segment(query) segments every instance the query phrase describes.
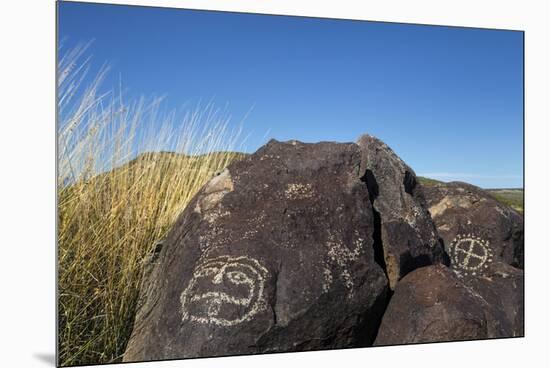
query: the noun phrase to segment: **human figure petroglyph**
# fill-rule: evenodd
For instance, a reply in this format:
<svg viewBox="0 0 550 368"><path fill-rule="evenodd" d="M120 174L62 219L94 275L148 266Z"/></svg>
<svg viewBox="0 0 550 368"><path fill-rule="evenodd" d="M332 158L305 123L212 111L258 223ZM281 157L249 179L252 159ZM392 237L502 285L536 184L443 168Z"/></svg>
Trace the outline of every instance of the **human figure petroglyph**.
<svg viewBox="0 0 550 368"><path fill-rule="evenodd" d="M181 295L180 299L182 306L182 320L195 322L203 324L212 324L229 327L250 320L259 312L265 309L266 305L263 293L265 281L269 273L257 260L244 256L236 257L223 256L204 261L196 268L188 285Z"/></svg>
<svg viewBox="0 0 550 368"><path fill-rule="evenodd" d="M452 258L454 266L459 269L462 273L467 274L475 275L487 268L489 263L492 262L492 252L489 246L489 242L472 234L459 234L452 242L450 248L452 254Z"/></svg>
<svg viewBox="0 0 550 368"><path fill-rule="evenodd" d="M341 270L340 277L348 291L348 297L350 300L353 296L353 279L350 272L350 265L359 258L363 251L364 239L360 237L358 231L354 231L355 239L352 244L354 249L350 249L344 245L342 239L331 234L327 242L328 249L329 263L338 266ZM330 268L326 268L324 272L323 292L325 293L329 290L333 280Z"/></svg>

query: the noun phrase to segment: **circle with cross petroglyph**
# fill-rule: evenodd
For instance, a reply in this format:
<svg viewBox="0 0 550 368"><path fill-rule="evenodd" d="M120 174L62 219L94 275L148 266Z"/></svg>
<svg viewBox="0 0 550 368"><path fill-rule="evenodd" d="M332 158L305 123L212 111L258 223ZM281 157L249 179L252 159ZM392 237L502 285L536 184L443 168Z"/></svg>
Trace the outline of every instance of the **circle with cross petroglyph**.
<svg viewBox="0 0 550 368"><path fill-rule="evenodd" d="M458 269L463 273L469 275L475 275L487 268L489 263L492 262L492 252L489 246L489 242L479 237L472 234L458 234L451 244L451 247L453 266Z"/></svg>

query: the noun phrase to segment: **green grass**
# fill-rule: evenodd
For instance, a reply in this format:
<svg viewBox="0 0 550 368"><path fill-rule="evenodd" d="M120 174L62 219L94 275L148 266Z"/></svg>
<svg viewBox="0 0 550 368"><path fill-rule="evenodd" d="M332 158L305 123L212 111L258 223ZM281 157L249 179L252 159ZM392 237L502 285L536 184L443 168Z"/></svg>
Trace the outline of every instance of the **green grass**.
<svg viewBox="0 0 550 368"><path fill-rule="evenodd" d="M439 184L444 184L442 183L444 182L433 179L419 176L417 178L420 183L425 186L431 186Z"/></svg>
<svg viewBox="0 0 550 368"><path fill-rule="evenodd" d="M496 199L500 202L506 205L511 207L520 213L524 214L524 193L523 189L489 189L488 192Z"/></svg>

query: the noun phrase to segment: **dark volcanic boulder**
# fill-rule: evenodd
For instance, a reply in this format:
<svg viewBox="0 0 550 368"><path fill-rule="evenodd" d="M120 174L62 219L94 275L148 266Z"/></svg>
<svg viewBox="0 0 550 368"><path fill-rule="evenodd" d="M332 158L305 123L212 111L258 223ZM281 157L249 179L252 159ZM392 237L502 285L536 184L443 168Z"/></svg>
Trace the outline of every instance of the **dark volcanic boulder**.
<svg viewBox="0 0 550 368"><path fill-rule="evenodd" d="M523 217L511 208L500 203L484 190L469 184L456 182L445 184L439 184L423 187L431 215L437 227L439 235L443 240L450 257L453 268L465 275L471 275L482 274L490 263L500 261L519 268L523 268L523 253L524 247L523 224Z"/></svg>
<svg viewBox="0 0 550 368"><path fill-rule="evenodd" d="M384 316L374 345L385 345L479 339L487 338L519 336L523 335L523 310L522 271L506 265L500 269L492 269L490 277L471 279L472 283L466 283L452 270L442 265L436 265L417 269L406 276L398 283Z"/></svg>
<svg viewBox="0 0 550 368"><path fill-rule="evenodd" d="M364 175L363 180L367 183L373 204L375 221L380 232L375 234L375 241L381 242L387 275L392 289L400 278L416 268L436 263L448 263L448 258L440 241L430 215L419 183L413 170L408 166L384 143L376 138L369 135L362 135L357 142L362 151L361 170Z"/></svg>
<svg viewBox="0 0 550 368"><path fill-rule="evenodd" d="M496 321L494 330L490 331L490 337L515 337L524 335L524 274L523 270L516 268L502 262L492 262L484 271L482 275L474 276L464 276L461 274L459 278L470 291L478 295L484 302L485 309L494 317Z"/></svg>
<svg viewBox="0 0 550 368"><path fill-rule="evenodd" d="M167 238L142 289L142 295L131 338L124 356L124 361L147 360L360 346L371 345L385 305L388 281L382 269L375 261L373 245L374 218L367 187L360 177L361 149L355 144L279 142L272 141L254 154L232 165L205 185L180 216Z"/></svg>
<svg viewBox="0 0 550 368"><path fill-rule="evenodd" d="M513 210L501 204L483 190L465 183L450 183L423 187L424 194L439 234L450 257L450 268L440 267L425 267L412 272L399 282L384 315L375 344L380 345L522 336L524 332L524 281L523 270L513 266L523 266L523 218Z"/></svg>
<svg viewBox="0 0 550 368"><path fill-rule="evenodd" d="M384 316L374 345L384 345L474 339L484 338L488 337L487 319L484 312L481 301L466 288L451 270L441 264L417 269L406 276L398 283Z"/></svg>

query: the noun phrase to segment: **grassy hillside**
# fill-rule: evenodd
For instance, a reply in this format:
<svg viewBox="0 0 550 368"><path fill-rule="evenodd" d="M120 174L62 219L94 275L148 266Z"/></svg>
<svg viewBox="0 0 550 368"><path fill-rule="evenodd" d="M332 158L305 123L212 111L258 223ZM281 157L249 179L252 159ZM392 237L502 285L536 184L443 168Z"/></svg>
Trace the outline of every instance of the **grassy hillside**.
<svg viewBox="0 0 550 368"><path fill-rule="evenodd" d="M520 213L524 212L524 189L489 189L488 192L500 202L511 207Z"/></svg>
<svg viewBox="0 0 550 368"><path fill-rule="evenodd" d="M59 340L61 363L68 365L119 361L131 331L140 284L143 261L156 241L164 237L178 215L202 185L217 172L242 155L231 152L219 152L207 155L193 156L169 154L145 154L129 163L109 172L61 189L59 194Z"/></svg>
<svg viewBox="0 0 550 368"><path fill-rule="evenodd" d="M418 176L417 178L419 182L423 185L428 186L439 184L443 184L444 182L429 178Z"/></svg>
<svg viewBox="0 0 550 368"><path fill-rule="evenodd" d="M165 236L178 215L206 181L242 155L234 152L239 140L239 131L228 131L226 117L211 105L189 111L185 116L162 112L159 99L126 102L113 91L104 91L100 88L104 70L88 85L80 87L87 66L77 67L84 52L82 48L69 53L59 64L59 74L58 187L58 344L60 365L82 365L115 362L121 359L132 327L145 258L157 241Z"/></svg>

